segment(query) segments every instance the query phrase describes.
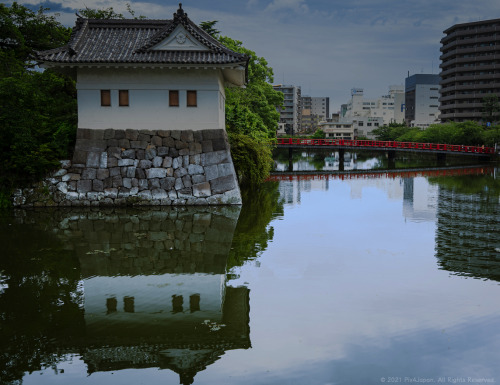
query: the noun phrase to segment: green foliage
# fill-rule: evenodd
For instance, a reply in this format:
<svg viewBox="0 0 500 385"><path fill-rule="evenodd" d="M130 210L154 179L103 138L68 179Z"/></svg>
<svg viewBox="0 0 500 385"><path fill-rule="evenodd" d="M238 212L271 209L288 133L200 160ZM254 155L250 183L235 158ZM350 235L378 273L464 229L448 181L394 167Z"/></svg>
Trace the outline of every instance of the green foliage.
<svg viewBox="0 0 500 385"><path fill-rule="evenodd" d="M220 31L215 28L214 29L215 24L219 21L203 21L205 22L201 22L200 25L201 29L202 29L213 37L216 38L220 33Z"/></svg>
<svg viewBox="0 0 500 385"><path fill-rule="evenodd" d="M404 124L396 123L390 123L389 125L385 125L381 127L372 130L372 134L376 136L378 140L387 141L393 141L410 131L411 129Z"/></svg>
<svg viewBox="0 0 500 385"><path fill-rule="evenodd" d="M491 175L464 175L466 176L438 177L428 178L429 182L442 188L459 193L466 194L478 194L496 199L500 196L500 179L492 177Z"/></svg>
<svg viewBox="0 0 500 385"><path fill-rule="evenodd" d="M489 94L484 97L482 101L483 105L482 107L483 113L484 118L489 122L494 122L500 111L500 103L497 95L495 94Z"/></svg>
<svg viewBox="0 0 500 385"><path fill-rule="evenodd" d="M412 142L454 144L459 145L483 145L492 146L500 141L499 126L494 126L487 130L477 122L469 121L457 123L452 122L432 125L425 130L418 128L412 128L399 124L392 124L378 128L372 131L376 136L378 140L391 141Z"/></svg>
<svg viewBox="0 0 500 385"><path fill-rule="evenodd" d="M245 88L226 88L226 128L231 142L233 158L241 183L259 183L267 178L272 164L272 153L269 145L276 137L276 132L280 115L276 108L281 108L283 101L283 93L274 90L271 84L273 80L273 71L264 58L258 57L256 53L244 47L241 41L234 40L228 37L218 35L219 31L214 28L217 21L201 22L200 27L216 38L225 46L233 51L247 55L249 59L248 64L248 81Z"/></svg>
<svg viewBox="0 0 500 385"><path fill-rule="evenodd" d="M255 259L268 247L268 242L272 240L274 236L274 229L268 224L274 219L283 215L283 202L280 198L279 187L279 182L267 182L257 186L250 186L241 190L243 202L242 208L234 234L231 249L229 253L227 265L228 270L236 266L242 266L246 261Z"/></svg>
<svg viewBox="0 0 500 385"><path fill-rule="evenodd" d="M239 180L242 185L255 185L263 182L268 176L272 167L273 162L272 155L272 150L269 142L259 140L244 134L230 132L228 135L231 147L231 154Z"/></svg>
<svg viewBox="0 0 500 385"><path fill-rule="evenodd" d="M78 13L85 18L94 19L125 19L124 15L115 11L113 7L111 7L100 9L94 9L87 7L83 9L79 9ZM130 4L127 2L126 6L128 13L135 19L146 19L146 16L141 15L136 17L136 12L132 9Z"/></svg>
<svg viewBox="0 0 500 385"><path fill-rule="evenodd" d="M319 129L315 131L315 133L310 137L313 139L324 139L326 136L325 132L323 130Z"/></svg>
<svg viewBox="0 0 500 385"><path fill-rule="evenodd" d="M0 38L1 58L0 75L6 76L35 66L34 55L36 51L46 50L58 47L65 44L69 38L72 29L64 27L56 20L54 16L49 16L43 13L49 9L41 7L35 12L24 6L14 2L10 7L4 4L0 4Z"/></svg>
<svg viewBox="0 0 500 385"><path fill-rule="evenodd" d="M58 160L67 156L75 138L76 122L76 91L74 81L68 77L48 71L40 72L32 70L34 64L33 60L34 51L53 48L64 44L69 37L69 30L61 25L54 18L43 14L47 9L42 8L36 13L14 2L11 7L0 4L0 28L7 38L0 38L0 43L2 47L0 87L0 188L5 196L11 188L43 177L51 169L58 166Z"/></svg>

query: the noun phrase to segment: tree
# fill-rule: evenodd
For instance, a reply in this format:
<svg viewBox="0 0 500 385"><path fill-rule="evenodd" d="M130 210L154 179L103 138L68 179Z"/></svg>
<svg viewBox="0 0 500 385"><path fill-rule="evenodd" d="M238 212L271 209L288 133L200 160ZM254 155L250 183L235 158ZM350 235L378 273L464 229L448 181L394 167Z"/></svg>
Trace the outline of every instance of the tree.
<svg viewBox="0 0 500 385"><path fill-rule="evenodd" d="M0 72L2 76L9 76L25 69L33 69L36 64L34 53L37 51L51 49L61 46L67 42L71 33L71 29L63 26L56 20L54 16L49 16L44 13L49 9L41 7L35 12L26 7L14 2L10 7L0 3L0 57L1 63Z"/></svg>
<svg viewBox="0 0 500 385"><path fill-rule="evenodd" d="M482 100L482 104L483 116L487 122L491 123L495 121L495 117L497 117L500 110L500 103L497 94L490 94L485 96Z"/></svg>
<svg viewBox="0 0 500 385"><path fill-rule="evenodd" d="M226 47L236 52L245 54L249 57L248 68L248 82L245 88L226 88L226 127L231 144L233 160L241 183L255 184L264 181L269 174L272 164L272 154L270 144L276 137L276 132L280 115L276 108L281 108L283 101L283 93L274 90L271 84L273 80L273 71L263 57L258 57L256 53L244 47L241 41L234 40L228 37L219 35L219 31L214 28L217 21L201 22L200 27L217 39Z"/></svg>
<svg viewBox="0 0 500 385"><path fill-rule="evenodd" d="M36 65L35 56L36 51L54 48L65 44L70 37L70 29L63 26L52 17L45 14L48 8L40 8L37 13L15 2L10 7L0 3L0 44L1 48L0 79L0 206L12 188L37 179L43 176L52 168L57 167L59 159L67 156L75 138L76 122L76 91L74 81L70 78L47 70L42 72L34 69Z"/></svg>
<svg viewBox="0 0 500 385"><path fill-rule="evenodd" d="M124 15L115 11L113 7L110 7L102 9L94 9L87 7L78 11L78 14L86 18L93 19L125 19ZM148 17L141 15L136 17L136 12L132 9L130 4L127 2L126 6L128 13L135 19L145 19Z"/></svg>

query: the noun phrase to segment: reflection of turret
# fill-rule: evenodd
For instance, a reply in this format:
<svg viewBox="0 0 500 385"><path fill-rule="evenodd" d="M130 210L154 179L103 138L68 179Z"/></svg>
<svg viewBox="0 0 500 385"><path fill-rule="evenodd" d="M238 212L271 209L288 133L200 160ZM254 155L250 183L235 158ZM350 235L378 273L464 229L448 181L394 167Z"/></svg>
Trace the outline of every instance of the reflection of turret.
<svg viewBox="0 0 500 385"><path fill-rule="evenodd" d="M220 358L227 350L251 347L249 324L249 290L245 287L229 287L226 282L226 267L240 208L231 206L220 208L205 207L199 208L124 210L76 211L68 212L62 210L24 213L23 223L43 224L62 241L65 249L78 257L82 280L79 286L79 293L83 298L85 330L70 338L55 339L57 348L67 352L80 351L89 373L130 368L158 367L171 369L179 374L181 383L192 384L195 374Z"/></svg>
<svg viewBox="0 0 500 385"><path fill-rule="evenodd" d="M439 192L436 238L436 257L441 268L452 272L457 275L484 278L500 281L500 233L498 196L485 194L466 194L440 187Z"/></svg>

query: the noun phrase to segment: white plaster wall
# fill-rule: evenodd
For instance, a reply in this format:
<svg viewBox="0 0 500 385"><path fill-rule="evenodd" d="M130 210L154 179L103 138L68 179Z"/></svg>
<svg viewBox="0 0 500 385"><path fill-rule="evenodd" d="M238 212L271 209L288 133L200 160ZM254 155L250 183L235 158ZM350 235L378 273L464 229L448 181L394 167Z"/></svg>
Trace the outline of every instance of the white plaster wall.
<svg viewBox="0 0 500 385"><path fill-rule="evenodd" d="M121 129L131 128L135 129L196 130L225 128L224 107L221 103L221 93L224 97L223 77L220 70L212 69L192 69L188 70L166 69L87 68L78 70L77 84L78 96L78 128L104 129L108 128ZM103 88L111 90L111 107L101 107L100 102L100 92ZM186 90L197 90L197 107L186 107L186 94ZM129 107L118 106L118 90L129 90ZM169 106L169 90L179 90L179 107L173 107Z"/></svg>
<svg viewBox="0 0 500 385"><path fill-rule="evenodd" d="M222 309L225 287L225 275L220 274L214 275L197 273L199 274L167 274L163 275L106 277L98 276L84 280L85 315L87 319L96 316L107 315L106 298L117 298L117 314L125 315L123 297L134 297L134 313L129 313L129 317L134 318L148 317L165 318L172 318L172 295L183 296L184 316L195 319L219 319L222 314ZM189 297L194 294L200 294L200 310L190 314Z"/></svg>

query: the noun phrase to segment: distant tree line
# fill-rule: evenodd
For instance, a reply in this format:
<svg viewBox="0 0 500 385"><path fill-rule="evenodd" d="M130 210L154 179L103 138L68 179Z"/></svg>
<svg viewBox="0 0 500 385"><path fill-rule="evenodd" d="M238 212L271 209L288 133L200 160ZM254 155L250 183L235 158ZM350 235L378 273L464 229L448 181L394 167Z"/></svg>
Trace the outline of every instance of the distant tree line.
<svg viewBox="0 0 500 385"><path fill-rule="evenodd" d="M386 141L418 142L425 143L438 143L449 144L494 146L494 144L500 142L500 125L486 127L477 122L469 121L457 123L452 122L430 125L427 129L423 129L415 127L409 127L404 124L392 123L372 130L372 134L379 140Z"/></svg>

